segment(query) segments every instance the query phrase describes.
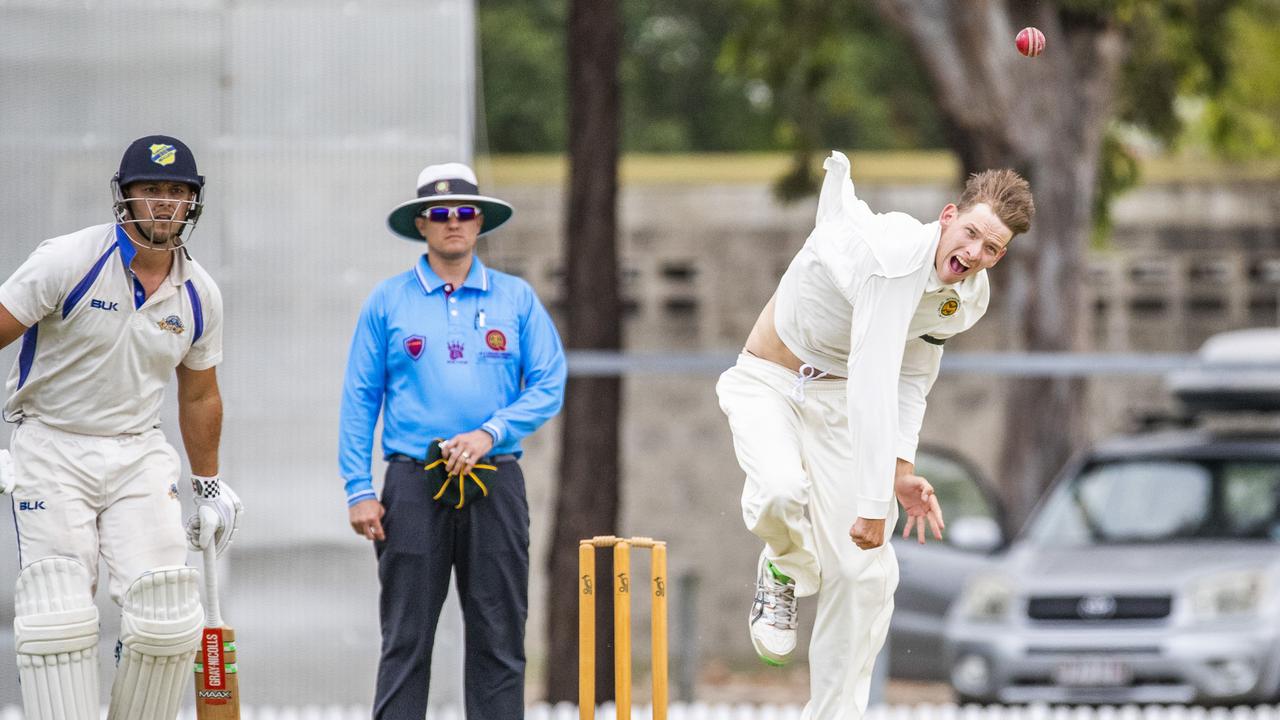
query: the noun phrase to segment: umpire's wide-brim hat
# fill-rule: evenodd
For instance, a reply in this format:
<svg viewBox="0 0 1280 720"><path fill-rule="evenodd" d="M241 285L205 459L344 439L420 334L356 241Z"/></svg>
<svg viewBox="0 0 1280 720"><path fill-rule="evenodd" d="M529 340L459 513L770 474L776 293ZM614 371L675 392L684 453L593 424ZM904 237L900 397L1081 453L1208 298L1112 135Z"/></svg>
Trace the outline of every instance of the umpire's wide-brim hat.
<svg viewBox="0 0 1280 720"><path fill-rule="evenodd" d="M461 163L446 163L427 166L419 175L417 186L417 198L402 203L392 210L387 221L389 228L396 234L411 240L426 241L415 225L415 219L425 207L446 202L455 202L475 205L481 209L482 223L479 234L483 235L495 229L507 221L513 215L513 207L504 201L479 194L476 176L470 167Z"/></svg>

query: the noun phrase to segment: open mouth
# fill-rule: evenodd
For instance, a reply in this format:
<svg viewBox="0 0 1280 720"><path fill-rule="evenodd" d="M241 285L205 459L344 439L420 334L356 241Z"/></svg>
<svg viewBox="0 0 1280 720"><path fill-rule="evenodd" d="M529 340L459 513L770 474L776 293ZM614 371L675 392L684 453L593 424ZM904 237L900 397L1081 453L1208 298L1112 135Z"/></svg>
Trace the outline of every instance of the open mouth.
<svg viewBox="0 0 1280 720"><path fill-rule="evenodd" d="M958 256L952 256L949 260L949 267L952 273L956 275L962 275L967 272L970 268L961 261Z"/></svg>

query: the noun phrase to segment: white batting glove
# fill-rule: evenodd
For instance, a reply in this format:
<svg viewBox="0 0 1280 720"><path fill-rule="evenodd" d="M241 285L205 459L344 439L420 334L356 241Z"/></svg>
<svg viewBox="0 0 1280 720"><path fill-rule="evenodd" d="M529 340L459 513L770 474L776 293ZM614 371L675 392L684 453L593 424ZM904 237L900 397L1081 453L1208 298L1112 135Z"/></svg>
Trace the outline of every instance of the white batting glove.
<svg viewBox="0 0 1280 720"><path fill-rule="evenodd" d="M0 495L11 494L16 484L16 471L12 457L10 453L7 449L0 449Z"/></svg>
<svg viewBox="0 0 1280 720"><path fill-rule="evenodd" d="M193 475L191 479L197 512L186 521L186 532L189 545L193 550L201 551L212 542L218 555L222 554L231 543L238 526L243 507L237 495L218 477L205 477ZM203 507L208 507L216 513L218 520L217 527L212 527L201 521L201 514L199 510Z"/></svg>

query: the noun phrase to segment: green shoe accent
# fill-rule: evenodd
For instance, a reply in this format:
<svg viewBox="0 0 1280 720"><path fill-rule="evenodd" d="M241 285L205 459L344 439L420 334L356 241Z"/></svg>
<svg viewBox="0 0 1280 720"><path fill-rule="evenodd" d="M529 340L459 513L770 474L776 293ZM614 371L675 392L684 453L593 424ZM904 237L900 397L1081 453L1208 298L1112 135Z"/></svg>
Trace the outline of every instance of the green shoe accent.
<svg viewBox="0 0 1280 720"><path fill-rule="evenodd" d="M784 574L775 567L771 561L766 561L769 569L775 579L785 584L792 584L792 579Z"/></svg>
<svg viewBox="0 0 1280 720"><path fill-rule="evenodd" d="M769 666L778 668L785 667L785 663L774 660L766 657L762 655L758 655L759 659L765 664Z"/></svg>

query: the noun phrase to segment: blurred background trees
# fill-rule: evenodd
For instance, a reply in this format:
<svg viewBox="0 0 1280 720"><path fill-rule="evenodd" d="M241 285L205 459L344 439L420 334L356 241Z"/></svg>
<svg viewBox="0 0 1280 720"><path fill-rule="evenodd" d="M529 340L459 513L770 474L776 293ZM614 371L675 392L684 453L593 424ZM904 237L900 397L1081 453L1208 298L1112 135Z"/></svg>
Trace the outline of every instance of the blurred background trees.
<svg viewBox="0 0 1280 720"><path fill-rule="evenodd" d="M1076 311L1086 246L1106 242L1111 200L1138 182L1144 154L1175 153L1243 158L1280 154L1280 0L784 0L618 0L622 31L618 72L621 83L620 150L638 153L785 151L793 160L774 188L783 201L801 198L816 188L821 157L828 150L950 149L965 173L1000 166L1016 168L1032 182L1039 210L1035 227L1000 269L992 315L1009 328L1010 349L1032 351L1087 350ZM479 0L486 149L493 153L560 153L572 146L568 109L593 102L566 83L565 60L594 30L581 24L569 35L568 0ZM999 483L1015 520L1024 517L1080 437L1081 383L1065 379L1011 379ZM1022 58L1013 48L1013 35L1025 25L1036 25L1048 35L1048 49L1039 59ZM578 509L617 518L617 477L598 477L606 507ZM551 658L571 658L572 634L551 634ZM548 700L572 699L561 681L548 689ZM556 537L578 537L576 527L557 527ZM566 437L585 429L568 419Z"/></svg>

